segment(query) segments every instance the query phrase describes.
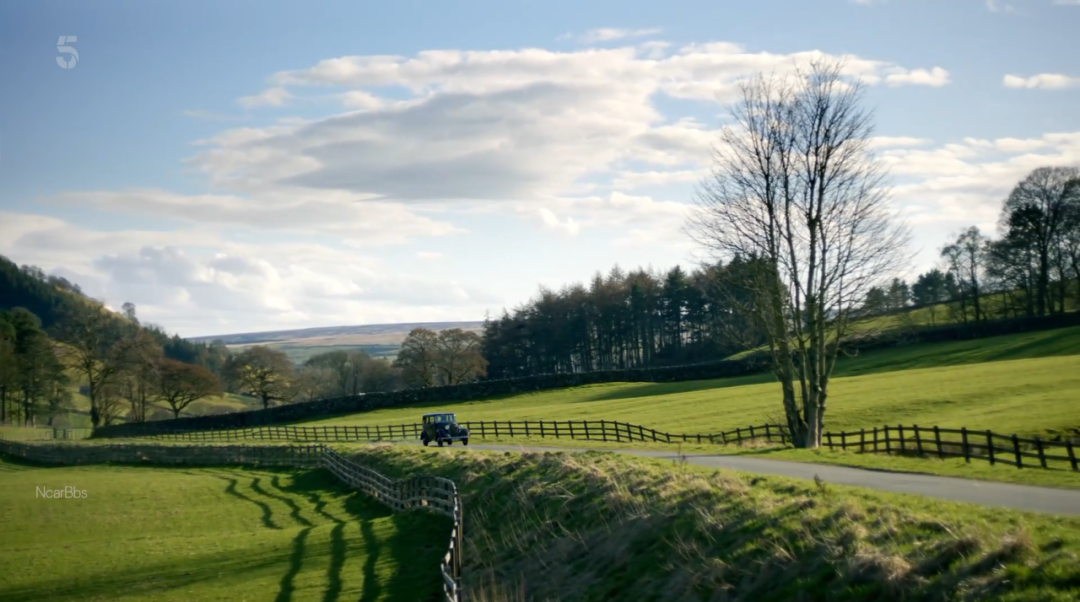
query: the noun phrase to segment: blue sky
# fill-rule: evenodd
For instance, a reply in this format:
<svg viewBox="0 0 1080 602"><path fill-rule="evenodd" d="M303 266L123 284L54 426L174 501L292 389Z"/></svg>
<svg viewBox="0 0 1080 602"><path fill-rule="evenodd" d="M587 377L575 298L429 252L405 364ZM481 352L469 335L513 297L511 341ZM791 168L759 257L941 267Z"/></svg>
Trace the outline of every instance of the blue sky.
<svg viewBox="0 0 1080 602"><path fill-rule="evenodd" d="M876 112L876 150L892 172L893 203L916 233L909 274L931 267L948 234L972 223L993 232L1000 202L1014 183L1037 165L1080 165L1080 0L818 0L750 2L171 2L6 2L0 10L0 254L73 279L112 306L134 301L143 317L187 336L337 324L476 319L523 302L542 284L555 287L621 267L690 265L696 252L679 230L739 79L761 71L782 71L816 53L846 58L849 73L868 83L866 100ZM75 35L78 60L69 70L57 65L59 37Z"/></svg>

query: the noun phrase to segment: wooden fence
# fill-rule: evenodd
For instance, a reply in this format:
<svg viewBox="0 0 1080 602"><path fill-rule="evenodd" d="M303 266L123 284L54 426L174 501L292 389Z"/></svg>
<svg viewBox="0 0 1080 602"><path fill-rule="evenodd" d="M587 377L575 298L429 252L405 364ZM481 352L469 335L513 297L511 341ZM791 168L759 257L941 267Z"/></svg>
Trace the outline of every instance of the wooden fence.
<svg viewBox="0 0 1080 602"><path fill-rule="evenodd" d="M326 448L322 458L322 465L351 486L367 493L396 511L423 508L448 516L454 521L449 546L440 564L445 598L453 602L460 601L463 538L462 529L462 505L456 484L448 479L431 476L418 476L403 480L393 480L375 471L349 461L330 448Z"/></svg>
<svg viewBox="0 0 1080 602"><path fill-rule="evenodd" d="M470 437L531 437L576 439L615 442L648 441L666 443L740 443L758 440L786 444L789 440L786 427L767 424L708 434L674 434L623 422L603 420L583 420L579 421L474 421L460 423L469 429ZM373 441L417 439L422 431L422 423L411 424L364 426L272 426L244 429L152 434L146 437L154 440L211 443L241 441L296 441L329 442Z"/></svg>
<svg viewBox="0 0 1080 602"><path fill-rule="evenodd" d="M1062 468L1080 472L1080 467L1074 443L1068 438L1058 441L1046 440L1040 437L1023 438L1016 435L1005 435L986 430L959 429L895 425L849 432L823 433L824 446L830 449L851 450L864 453L908 454L921 456L962 457L969 463L974 458L985 460L991 464L1002 463L1017 467Z"/></svg>
<svg viewBox="0 0 1080 602"><path fill-rule="evenodd" d="M462 525L462 504L456 484L448 479L430 476L418 476L403 480L395 480L346 459L332 449L322 444L279 446L173 446L133 444L97 445L29 443L0 438L0 454L48 464L79 465L106 463L188 465L241 465L286 466L307 468L324 467L348 485L375 498L394 510L425 509L450 517L453 523L449 546L440 564L445 601L460 602L462 593L461 581L463 540Z"/></svg>
<svg viewBox="0 0 1080 602"><path fill-rule="evenodd" d="M993 464L1006 463L1019 467L1057 468L1080 471L1075 444L1068 437L1059 441L999 434L989 431L896 425L856 431L826 432L822 436L823 447L869 453L903 454L944 457L962 457L969 463L972 459L986 460ZM558 421L471 421L461 423L469 429L470 439L529 437L612 442L631 442L739 444L755 441L787 445L791 440L786 426L773 424L754 425L722 432L698 434L675 434L625 422L601 420ZM153 439L205 443L250 441L343 442L417 439L422 429L421 423L394 425L360 426L271 426L247 429L204 431L150 435Z"/></svg>

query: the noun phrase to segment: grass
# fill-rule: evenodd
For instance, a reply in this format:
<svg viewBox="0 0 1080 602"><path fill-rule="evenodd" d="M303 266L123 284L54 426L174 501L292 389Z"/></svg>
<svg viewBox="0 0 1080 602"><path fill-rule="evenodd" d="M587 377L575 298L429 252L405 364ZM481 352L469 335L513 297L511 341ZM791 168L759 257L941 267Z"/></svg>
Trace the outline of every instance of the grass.
<svg viewBox="0 0 1080 602"><path fill-rule="evenodd" d="M898 424L993 430L1007 434L1052 436L1080 434L1080 328L1070 328L948 343L920 344L840 358L830 390L825 429L837 431ZM422 412L453 411L460 420L617 420L675 433L710 433L779 420L778 388L769 374L736 378L672 383L613 383L507 396L462 403L433 403L372 411L312 421L306 425L400 424L418 422ZM1062 471L1020 470L1007 465L991 466L983 461L943 460L838 452L772 449L767 456L787 460L821 462L1050 486L1079 487L1077 474ZM605 443L516 437L492 442L603 448L634 447L665 448L657 444ZM709 453L741 453L731 448L689 446L685 449Z"/></svg>
<svg viewBox="0 0 1080 602"><path fill-rule="evenodd" d="M1080 597L1080 519L1043 516L830 485L706 469L657 461L629 459L609 454L518 453L478 454L453 450L375 446L356 452L356 459L391 476L429 472L458 481L465 511L466 582L475 600L565 599L570 600L761 600L950 600L1067 601Z"/></svg>
<svg viewBox="0 0 1080 602"><path fill-rule="evenodd" d="M438 562L444 552L451 524L447 518L420 512L397 514L343 487L329 472L215 468L175 469L107 466L48 468L0 460L0 581L0 598L6 601L123 600L206 601L397 600L426 600L439 589ZM87 491L85 499L51 499L36 498L37 488L53 489L68 486Z"/></svg>
<svg viewBox="0 0 1080 602"><path fill-rule="evenodd" d="M825 428L836 431L888 424L905 424L993 430L1009 434L1046 435L1080 428L1080 348L1080 328L1073 328L951 343L914 345L841 359L830 386ZM777 421L780 408L778 387L768 374L735 378L671 383L610 383L515 395L461 403L431 403L401 408L383 409L307 422L314 425L418 423L420 414L431 411L454 411L460 420L601 419L624 421L674 433L706 433Z"/></svg>

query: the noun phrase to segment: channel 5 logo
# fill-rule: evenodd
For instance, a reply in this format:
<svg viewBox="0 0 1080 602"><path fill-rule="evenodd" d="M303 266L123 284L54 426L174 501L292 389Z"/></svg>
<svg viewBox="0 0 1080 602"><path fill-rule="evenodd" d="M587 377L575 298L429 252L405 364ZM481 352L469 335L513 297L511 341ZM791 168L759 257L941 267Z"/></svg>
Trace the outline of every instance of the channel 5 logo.
<svg viewBox="0 0 1080 602"><path fill-rule="evenodd" d="M71 58L66 58L63 56L57 56L56 61L59 67L63 69L71 69L75 67L79 58L78 50L69 45L77 42L77 36L60 36L57 45L57 50L63 55L67 55Z"/></svg>

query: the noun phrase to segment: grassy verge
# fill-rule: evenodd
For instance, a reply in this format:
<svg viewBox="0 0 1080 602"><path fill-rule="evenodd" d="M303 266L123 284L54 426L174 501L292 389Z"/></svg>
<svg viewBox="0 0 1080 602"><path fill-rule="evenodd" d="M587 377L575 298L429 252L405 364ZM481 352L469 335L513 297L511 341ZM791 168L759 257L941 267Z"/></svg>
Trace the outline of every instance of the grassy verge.
<svg viewBox="0 0 1080 602"><path fill-rule="evenodd" d="M750 455L770 459L811 463L831 464L885 471L917 473L1039 486L1080 489L1080 473L1059 469L1045 469L1032 467L1020 469L1006 462L1000 462L992 466L984 459L973 459L970 464L959 458L940 459L930 456L873 454L834 450L804 450L776 445L754 444L742 445L676 444L629 442L610 442L529 437L474 439L472 447L485 444L510 446L590 449L600 451L631 450L656 450L687 454L724 455Z"/></svg>
<svg viewBox="0 0 1080 602"><path fill-rule="evenodd" d="M673 473L667 462L628 459L609 454L509 453L475 454L461 451L383 446L357 451L357 459L388 474L434 473L457 480L464 497L467 583L491 601L498 589L525 594L501 599L646 600L890 600L909 599L1066 601L1080 596L1080 520L1027 514L821 484L683 466Z"/></svg>
<svg viewBox="0 0 1080 602"><path fill-rule="evenodd" d="M215 601L271 600L296 602L303 600L424 600L439 589L438 562L445 550L450 520L426 513L391 514L388 509L346 489L329 472L224 469L175 469L97 466L73 468L45 468L0 460L0 557L5 568L0 574L0 599L7 601L116 600ZM37 497L37 488L62 489L67 486L86 491L85 499L45 499Z"/></svg>

